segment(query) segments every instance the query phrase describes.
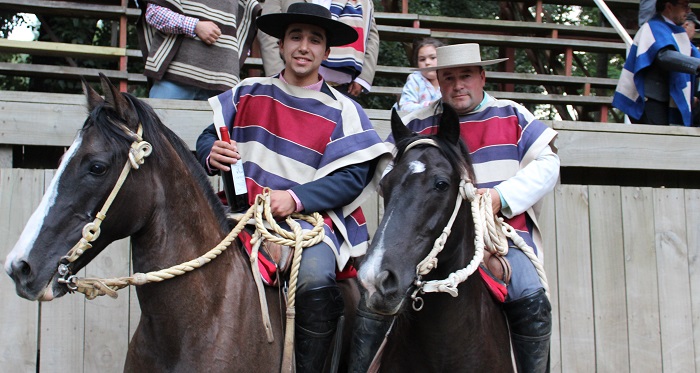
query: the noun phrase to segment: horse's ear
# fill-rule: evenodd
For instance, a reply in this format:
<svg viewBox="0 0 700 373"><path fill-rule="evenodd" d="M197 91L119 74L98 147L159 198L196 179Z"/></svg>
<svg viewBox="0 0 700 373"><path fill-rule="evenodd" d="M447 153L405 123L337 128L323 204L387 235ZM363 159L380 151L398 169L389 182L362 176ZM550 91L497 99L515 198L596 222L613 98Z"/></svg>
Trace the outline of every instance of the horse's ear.
<svg viewBox="0 0 700 373"><path fill-rule="evenodd" d="M130 103L123 95L116 86L114 86L111 82L103 73L99 73L101 83L105 96L105 101L112 104L120 117L123 118L128 126L135 126L138 122L138 118Z"/></svg>
<svg viewBox="0 0 700 373"><path fill-rule="evenodd" d="M391 126L392 134L396 143L398 143L403 139L412 136L413 132L408 129L402 121L395 108L392 108L391 121Z"/></svg>
<svg viewBox="0 0 700 373"><path fill-rule="evenodd" d="M104 99L91 87L85 79L81 75L82 86L83 84L83 90L86 96L88 105L88 109L91 113L94 108L103 103Z"/></svg>
<svg viewBox="0 0 700 373"><path fill-rule="evenodd" d="M443 103L443 110L440 121L438 129L438 137L442 138L449 142L453 144L458 144L460 137L460 124L459 117L457 113L450 105Z"/></svg>

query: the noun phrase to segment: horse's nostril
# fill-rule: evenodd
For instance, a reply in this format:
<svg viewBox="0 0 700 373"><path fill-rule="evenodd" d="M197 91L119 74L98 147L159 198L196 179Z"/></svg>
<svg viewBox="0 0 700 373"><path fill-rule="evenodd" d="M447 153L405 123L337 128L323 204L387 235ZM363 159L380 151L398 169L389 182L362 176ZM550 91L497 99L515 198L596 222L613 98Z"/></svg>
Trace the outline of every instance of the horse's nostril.
<svg viewBox="0 0 700 373"><path fill-rule="evenodd" d="M31 267L26 261L22 260L21 261L17 261L12 263L11 267L13 272L16 276L20 276L24 277L29 276L31 272Z"/></svg>
<svg viewBox="0 0 700 373"><path fill-rule="evenodd" d="M395 294L398 290L398 278L394 272L388 270L384 270L377 275L377 289L379 293L383 294L383 296L390 296Z"/></svg>

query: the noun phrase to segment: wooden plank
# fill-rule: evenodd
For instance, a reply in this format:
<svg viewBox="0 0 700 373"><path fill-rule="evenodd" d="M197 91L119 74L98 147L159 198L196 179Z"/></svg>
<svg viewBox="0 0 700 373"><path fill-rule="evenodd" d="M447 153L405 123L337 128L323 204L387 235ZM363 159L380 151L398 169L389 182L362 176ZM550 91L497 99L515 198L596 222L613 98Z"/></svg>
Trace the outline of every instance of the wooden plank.
<svg viewBox="0 0 700 373"><path fill-rule="evenodd" d="M624 42L608 42L602 41L592 42L584 40L553 38L537 37L530 37L507 35L479 34L480 33L460 33L440 31L433 30L430 34L431 37L448 40L452 44L465 43L469 42L474 43L478 43L482 46L493 46L512 47L517 46L518 49L533 49L556 50L570 48L574 51L578 51L598 53L609 53L618 54L622 56L626 56L626 47Z"/></svg>
<svg viewBox="0 0 700 373"><path fill-rule="evenodd" d="M700 149L697 138L691 137L670 136L646 134L581 131L570 131L560 130L556 144L559 149L558 153L563 167L590 167L613 168L642 169L659 169L693 171L700 171L700 162L688 162L687 159L700 159Z"/></svg>
<svg viewBox="0 0 700 373"><path fill-rule="evenodd" d="M58 15L74 17L77 16L116 19L123 15L127 15L129 18L136 19L140 14L140 10L136 8L128 8L120 6L97 4L90 2L64 1L40 0L0 0L0 9L26 13L43 14L54 16Z"/></svg>
<svg viewBox="0 0 700 373"><path fill-rule="evenodd" d="M85 309L84 296L67 294L63 297L50 302L41 304L41 331L40 346L41 356L39 370L44 371L72 371L76 369L81 373L84 366L76 366L75 361L83 361L84 355L84 333L85 325L83 317ZM45 185L47 190L56 170L46 170L44 174ZM76 275L85 277L85 271L81 270Z"/></svg>
<svg viewBox="0 0 700 373"><path fill-rule="evenodd" d="M84 364L86 372L123 372L129 337L129 291L124 289L119 292L119 297L115 299L103 296L87 302L85 310L85 357ZM115 242L110 245L86 267L86 276L108 278L129 276L129 254L130 240L126 238Z"/></svg>
<svg viewBox="0 0 700 373"><path fill-rule="evenodd" d="M563 185L555 190L556 206L556 231L558 275L561 342L561 367L563 372L595 372L595 344L593 310L593 292L591 274L588 199L588 191L586 186Z"/></svg>
<svg viewBox="0 0 700 373"><path fill-rule="evenodd" d="M630 372L645 372L654 373L663 371L661 355L661 344L659 320L659 301L655 246L654 241L654 212L651 188L623 187L621 191L625 264L625 282L627 302L627 316L629 339L629 350Z"/></svg>
<svg viewBox="0 0 700 373"><path fill-rule="evenodd" d="M544 265L547 276L550 292L549 300L552 306L552 331L550 351L550 368L552 373L562 373L561 352L561 337L559 317L559 297L558 274L557 262L558 260L558 251L556 235L556 225L555 196L556 192L547 194L542 200L540 214L538 221L542 237L543 246L542 250L544 259ZM557 188L562 187L558 184Z"/></svg>
<svg viewBox="0 0 700 373"><path fill-rule="evenodd" d="M553 121L545 120L544 122L556 130L561 131L605 132L639 134L673 135L691 137L700 137L700 131L698 128L679 126L657 126L638 124L608 123L573 121Z"/></svg>
<svg viewBox="0 0 700 373"><path fill-rule="evenodd" d="M418 19L420 23L421 27L432 29L449 29L455 32L470 31L486 31L492 33L499 33L517 35L526 35L551 36L552 32L557 30L559 37L574 36L578 38L585 38L589 40L596 39L605 39L615 41L619 41L620 37L613 27L588 26L564 24L547 22L518 21L499 19L480 19L427 15L417 15ZM636 29L629 29L628 34L635 35Z"/></svg>
<svg viewBox="0 0 700 373"><path fill-rule="evenodd" d="M694 352L696 372L700 366L700 228L700 194L700 190L685 190L685 212L688 249L688 258L691 295L693 337L695 353Z"/></svg>
<svg viewBox="0 0 700 373"><path fill-rule="evenodd" d="M654 189L654 207L659 295L661 335L663 366L666 372L695 372L694 346L692 324L691 296L688 267L688 253L684 202L685 198L683 190L679 189L662 189Z"/></svg>
<svg viewBox="0 0 700 373"><path fill-rule="evenodd" d="M0 53L7 53L37 55L65 57L90 58L113 58L126 56L126 49L124 48L63 43L38 41L25 41L4 39L0 39Z"/></svg>
<svg viewBox="0 0 700 373"><path fill-rule="evenodd" d="M0 168L12 168L13 164L13 150L12 146L4 145L0 145Z"/></svg>
<svg viewBox="0 0 700 373"><path fill-rule="evenodd" d="M592 278L593 282L593 296L595 327L596 371L601 372L629 372L629 364L627 332L625 290L620 284L624 284L624 262L622 228L622 217L620 195L620 186L589 186L589 198Z"/></svg>
<svg viewBox="0 0 700 373"><path fill-rule="evenodd" d="M132 83L146 83L147 79L143 74L129 73L125 71L99 69L76 67L20 63L0 62L0 74L4 75L37 77L42 77L79 79L82 77L89 81L99 81L99 73L102 73L116 84L115 80L126 80Z"/></svg>
<svg viewBox="0 0 700 373"><path fill-rule="evenodd" d="M3 296L0 305L0 328L3 342L0 346L0 366L18 372L34 372L37 366L39 303L26 300L16 295L15 286L9 276L3 274L0 278L0 292ZM34 210L39 204L43 191L43 172L35 170L7 169L0 169L0 261L4 267L5 259L18 239L26 223Z"/></svg>
<svg viewBox="0 0 700 373"><path fill-rule="evenodd" d="M427 37L431 35L431 30L427 29L419 28L395 26L377 25L378 33L379 31L380 40L387 41L412 42L414 39Z"/></svg>

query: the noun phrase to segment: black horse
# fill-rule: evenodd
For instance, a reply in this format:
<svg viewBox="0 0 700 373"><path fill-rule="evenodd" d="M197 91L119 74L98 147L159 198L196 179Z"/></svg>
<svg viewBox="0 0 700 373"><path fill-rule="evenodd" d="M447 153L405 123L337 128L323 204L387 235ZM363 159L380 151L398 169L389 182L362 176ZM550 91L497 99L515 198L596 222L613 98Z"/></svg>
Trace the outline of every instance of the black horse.
<svg viewBox="0 0 700 373"><path fill-rule="evenodd" d="M476 273L457 286L451 297L447 294L416 292L428 281L445 279L455 272L471 265L471 269L481 261L481 257L476 255L474 222L468 201L457 206L466 182L475 180L467 148L461 140L458 116L452 108L445 104L436 136L417 136L406 127L396 113L392 114L391 126L397 149L394 165L381 182L385 206L384 215L359 271L363 304L360 308L379 315L396 316L380 360L380 370L386 372L513 372L507 323L501 308L489 292L482 278ZM417 275L417 267L431 251L452 219L454 224L447 236L444 247L437 255L439 265L423 275Z"/></svg>

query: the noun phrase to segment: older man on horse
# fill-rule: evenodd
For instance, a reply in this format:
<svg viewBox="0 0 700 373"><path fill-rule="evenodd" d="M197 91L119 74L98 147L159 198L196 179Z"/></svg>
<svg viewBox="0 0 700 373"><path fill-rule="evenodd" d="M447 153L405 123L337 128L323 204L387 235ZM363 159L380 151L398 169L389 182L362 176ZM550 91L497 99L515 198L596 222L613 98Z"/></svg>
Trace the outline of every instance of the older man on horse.
<svg viewBox="0 0 700 373"><path fill-rule="evenodd" d="M295 212L322 212L326 224L324 241L303 251L296 293L296 323L295 351L297 372L321 372L343 308L343 299L336 283L336 269L344 269L350 257L361 255L366 251L369 236L359 204L375 187L380 175L375 173L377 161L383 157L390 158L389 153L360 106L328 85L319 73L321 62L329 56L330 47L353 43L359 35L353 28L332 19L328 9L312 3L295 3L284 13L268 14L257 19L259 29L280 39L279 46L286 68L274 77L245 79L231 90L211 99L215 124L226 126L231 133L231 143L218 140L214 125L209 126L197 140L197 156L209 173L228 171L231 164L243 162L250 204L263 187L271 188L271 209L275 217L284 218Z"/></svg>
<svg viewBox="0 0 700 373"><path fill-rule="evenodd" d="M556 132L534 117L527 109L512 101L496 99L484 91L486 76L483 66L503 62L506 58L482 61L478 43L438 47L438 65L417 70L436 70L443 98L426 108L409 114L401 120L415 133L432 134L442 112L442 101L452 106L458 112L462 136L471 154L479 193L491 192L493 213L500 215L541 258L541 238L536 218L539 201L553 189L558 179L560 163L552 145ZM551 306L535 266L525 254L510 241L507 258L512 270L503 309L507 316L518 372L548 372L551 328ZM387 322L378 315L366 315L361 304L357 315L364 316L356 319L354 340L356 357L350 359L358 366L353 372L365 372L370 360L373 353L366 350L378 346L386 331Z"/></svg>

